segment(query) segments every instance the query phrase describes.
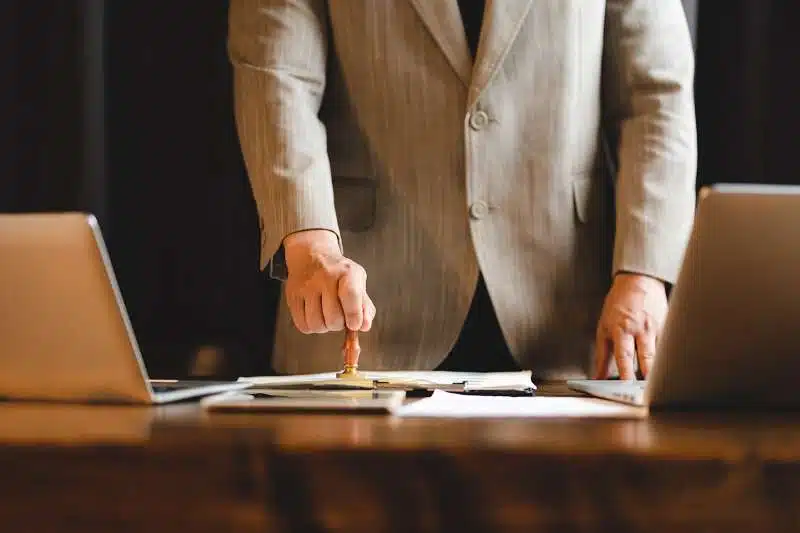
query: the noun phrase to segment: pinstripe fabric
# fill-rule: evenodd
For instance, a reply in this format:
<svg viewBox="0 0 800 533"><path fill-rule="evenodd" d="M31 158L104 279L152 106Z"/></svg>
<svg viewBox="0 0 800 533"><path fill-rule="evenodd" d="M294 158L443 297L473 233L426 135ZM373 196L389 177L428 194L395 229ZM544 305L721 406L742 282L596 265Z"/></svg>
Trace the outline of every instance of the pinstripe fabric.
<svg viewBox="0 0 800 533"><path fill-rule="evenodd" d="M489 0L475 65L471 61L455 0L231 0L229 51L235 70L237 123L242 147L264 228L263 258L269 260L285 234L305 228L326 228L339 234L345 253L368 270L368 289L378 309L374 330L363 336L362 365L367 368L433 368L446 356L462 325L481 268L511 350L519 362L543 378L581 377L589 371L594 325L613 269L634 271L674 280L693 217L696 149L692 85L694 56L680 0ZM282 304L273 365L284 372L329 371L341 365L340 335L303 336L295 331ZM616 201L600 151L601 116L608 117L611 137L620 141Z"/></svg>

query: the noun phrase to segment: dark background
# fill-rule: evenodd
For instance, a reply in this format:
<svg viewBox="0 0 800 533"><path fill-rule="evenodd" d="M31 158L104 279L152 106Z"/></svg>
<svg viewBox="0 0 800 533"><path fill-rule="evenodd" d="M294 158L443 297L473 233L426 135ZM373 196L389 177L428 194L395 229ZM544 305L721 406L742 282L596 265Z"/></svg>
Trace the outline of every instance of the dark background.
<svg viewBox="0 0 800 533"><path fill-rule="evenodd" d="M258 223L238 146L232 114L230 70L225 52L227 1L216 0L122 1L84 0L2 0L0 12L0 211L85 209L96 213L105 232L118 277L149 368L154 377L188 375L201 347L224 356L225 365L212 370L219 376L233 376L267 372L278 287L258 272ZM758 182L791 183L800 181L800 159L793 143L800 121L800 77L793 74L800 63L797 29L800 25L800 3L783 0L685 0L690 21L696 24L697 69L696 89L700 152L698 186L716 182Z"/></svg>

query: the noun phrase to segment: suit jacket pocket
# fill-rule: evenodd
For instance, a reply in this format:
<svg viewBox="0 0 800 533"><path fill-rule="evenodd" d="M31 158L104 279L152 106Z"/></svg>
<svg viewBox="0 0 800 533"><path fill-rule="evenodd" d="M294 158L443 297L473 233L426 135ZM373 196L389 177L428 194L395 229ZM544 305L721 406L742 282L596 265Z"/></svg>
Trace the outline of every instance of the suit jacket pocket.
<svg viewBox="0 0 800 533"><path fill-rule="evenodd" d="M335 206L339 224L342 230L354 232L361 232L369 230L374 225L376 213L376 191L377 185L374 179L355 177L333 177L333 183Z"/></svg>

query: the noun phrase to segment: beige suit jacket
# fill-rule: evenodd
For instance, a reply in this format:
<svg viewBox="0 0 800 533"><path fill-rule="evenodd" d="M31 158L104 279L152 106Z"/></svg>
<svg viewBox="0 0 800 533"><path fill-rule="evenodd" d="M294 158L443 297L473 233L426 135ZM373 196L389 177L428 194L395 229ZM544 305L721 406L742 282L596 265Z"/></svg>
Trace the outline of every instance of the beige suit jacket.
<svg viewBox="0 0 800 533"><path fill-rule="evenodd" d="M229 50L235 74L236 113L241 144L262 224L262 257L265 266L289 232L324 227L338 234L345 254L365 267L377 314L372 332L362 335L363 369L431 369L444 359L459 334L481 269L507 341L518 362L541 378L581 377L589 371L596 320L613 273L624 269L672 281L677 275L694 214L696 141L693 95L694 58L687 23L679 0L489 0L476 60L471 60L456 0L231 0ZM283 372L331 371L341 366L342 334L301 335L281 303L273 366ZM602 148L605 131L619 166L613 179Z"/></svg>

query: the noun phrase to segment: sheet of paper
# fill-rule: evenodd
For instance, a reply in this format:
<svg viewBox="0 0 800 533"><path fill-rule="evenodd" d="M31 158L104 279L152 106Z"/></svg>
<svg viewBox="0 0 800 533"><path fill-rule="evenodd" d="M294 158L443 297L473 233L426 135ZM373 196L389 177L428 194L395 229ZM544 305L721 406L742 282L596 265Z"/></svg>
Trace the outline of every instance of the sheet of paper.
<svg viewBox="0 0 800 533"><path fill-rule="evenodd" d="M430 397L407 404L397 411L396 415L404 417L455 418L528 418L532 417L545 418L601 418L605 417L620 418L639 418L646 415L645 409L588 397L515 397L493 396L471 396L436 390Z"/></svg>
<svg viewBox="0 0 800 533"><path fill-rule="evenodd" d="M429 383L443 385L466 382L468 390L514 389L535 388L532 380L530 371L485 373L475 372L418 371L362 371L361 373L366 379L394 382L408 382ZM335 371L327 373L291 375L287 376L269 376L241 377L239 381L247 381L259 387L300 385L304 384L313 385L337 379Z"/></svg>

